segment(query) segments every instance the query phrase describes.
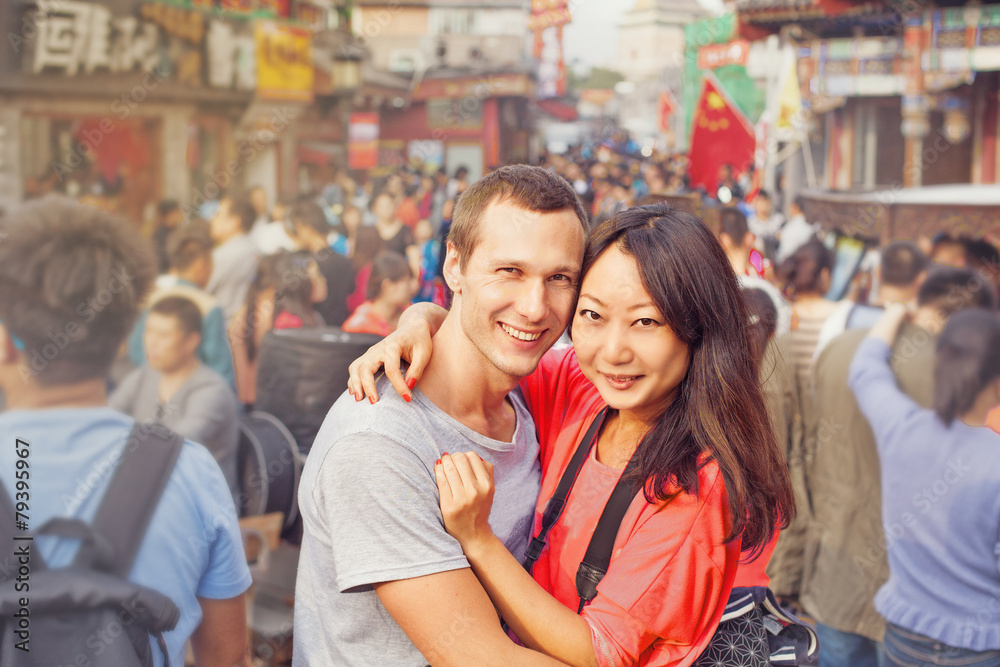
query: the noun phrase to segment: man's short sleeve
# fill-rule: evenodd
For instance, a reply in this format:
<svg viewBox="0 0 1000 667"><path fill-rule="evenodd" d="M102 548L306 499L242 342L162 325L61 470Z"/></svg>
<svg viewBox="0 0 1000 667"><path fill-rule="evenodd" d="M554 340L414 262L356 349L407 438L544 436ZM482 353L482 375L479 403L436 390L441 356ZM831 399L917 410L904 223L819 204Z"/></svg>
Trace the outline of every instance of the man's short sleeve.
<svg viewBox="0 0 1000 667"><path fill-rule="evenodd" d="M411 578L469 567L460 545L445 531L439 505L439 496L434 476L430 450L423 457L408 446L370 431L348 435L335 443L321 465L313 494L321 520L328 528L338 591L369 590L372 584Z"/></svg>
<svg viewBox="0 0 1000 667"><path fill-rule="evenodd" d="M207 449L202 446L187 442L181 455L196 458L195 465L201 470L196 496L202 521L202 533L208 546L208 564L196 590L196 596L211 599L228 599L244 593L249 587L252 581L245 555L235 507L228 485L217 463Z"/></svg>

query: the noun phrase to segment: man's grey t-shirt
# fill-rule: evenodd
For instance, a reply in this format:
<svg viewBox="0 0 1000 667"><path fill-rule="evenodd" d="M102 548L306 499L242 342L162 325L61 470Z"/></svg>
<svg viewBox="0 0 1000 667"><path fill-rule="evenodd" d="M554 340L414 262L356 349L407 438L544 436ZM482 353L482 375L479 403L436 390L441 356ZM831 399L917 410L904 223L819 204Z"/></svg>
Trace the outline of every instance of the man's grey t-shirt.
<svg viewBox="0 0 1000 667"><path fill-rule="evenodd" d="M345 393L330 410L308 455L298 494L304 529L296 589L293 665L299 666L427 665L427 661L381 604L371 585L470 567L459 544L444 530L434 472L435 461L445 452L473 451L494 465L496 488L490 520L491 528L519 561L526 551L540 482L537 440L534 425L518 389L509 395L518 422L512 442L495 441L470 429L440 410L418 389L411 404L405 403L383 376L377 384L378 404L359 403Z"/></svg>

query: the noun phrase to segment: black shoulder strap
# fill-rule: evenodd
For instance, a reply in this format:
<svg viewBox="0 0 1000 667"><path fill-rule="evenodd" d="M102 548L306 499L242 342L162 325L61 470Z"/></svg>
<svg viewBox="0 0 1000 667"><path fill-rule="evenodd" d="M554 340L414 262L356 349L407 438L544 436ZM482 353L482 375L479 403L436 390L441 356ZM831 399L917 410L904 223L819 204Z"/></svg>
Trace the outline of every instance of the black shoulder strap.
<svg viewBox="0 0 1000 667"><path fill-rule="evenodd" d="M531 574L534 565L543 550L547 534L562 513L566 500L587 457L595 441L600 428L605 418L608 409L606 406L596 415L577 450L574 454L562 476L554 494L549 500L543 513L539 535L531 539L523 565L526 570Z"/></svg>
<svg viewBox="0 0 1000 667"><path fill-rule="evenodd" d="M147 528L175 465L183 444L183 439L162 425L153 423L136 423L129 435L119 463L104 495L92 525L95 532L106 540L112 548L113 557L108 572L126 578L144 537ZM91 567L98 560L95 550L86 544L82 544L74 561L74 566Z"/></svg>
<svg viewBox="0 0 1000 667"><path fill-rule="evenodd" d="M576 587L580 600L578 613L582 612L584 605L596 597L598 583L602 580L607 571L616 537L622 520L639 489L631 474L637 465L634 456L622 473L601 515L583 560L580 565L576 577Z"/></svg>

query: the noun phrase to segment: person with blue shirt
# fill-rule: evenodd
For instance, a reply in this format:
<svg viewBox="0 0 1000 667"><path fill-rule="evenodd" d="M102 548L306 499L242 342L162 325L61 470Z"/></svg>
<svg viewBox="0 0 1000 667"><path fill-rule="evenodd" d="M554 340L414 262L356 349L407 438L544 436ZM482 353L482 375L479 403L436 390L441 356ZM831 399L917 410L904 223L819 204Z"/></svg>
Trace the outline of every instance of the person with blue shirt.
<svg viewBox="0 0 1000 667"><path fill-rule="evenodd" d="M198 306L202 316L201 342L197 350L198 359L225 379L235 391L235 374L233 358L227 336L225 315L219 302L204 290L213 271L212 242L206 225L192 222L174 232L168 239L168 255L171 267L169 273L158 277L152 293L148 299L148 307L162 299L173 296L189 299ZM142 367L148 362L143 340L148 309L142 312L129 337L127 346L129 359L135 367Z"/></svg>
<svg viewBox="0 0 1000 667"><path fill-rule="evenodd" d="M140 304L153 281L156 264L152 247L127 222L64 197L52 196L10 210L0 223L6 237L0 248L0 386L8 401L7 410L0 414L0 434L30 443L31 525L38 528L54 517L92 521L136 420L107 407L106 374L137 317ZM200 444L185 440L127 579L167 595L181 610L176 629L163 634L171 665L185 665L185 644L190 640L196 666L248 665L245 593L251 583L233 502L225 477L210 452ZM69 565L80 542L39 535L33 544L52 569ZM0 447L0 479L8 492L15 488L15 447ZM159 647L150 645L156 667L164 665Z"/></svg>
<svg viewBox="0 0 1000 667"><path fill-rule="evenodd" d="M994 310L970 309L950 317L936 345L933 410L923 409L898 388L889 362L890 350L909 308L901 303L892 303L859 348L850 366L849 384L876 437L882 477L882 512L890 577L875 596L875 607L887 622L883 648L889 666L921 667L946 664L980 667L1000 665L1000 436L986 426L987 415L1000 404L1000 322Z"/></svg>

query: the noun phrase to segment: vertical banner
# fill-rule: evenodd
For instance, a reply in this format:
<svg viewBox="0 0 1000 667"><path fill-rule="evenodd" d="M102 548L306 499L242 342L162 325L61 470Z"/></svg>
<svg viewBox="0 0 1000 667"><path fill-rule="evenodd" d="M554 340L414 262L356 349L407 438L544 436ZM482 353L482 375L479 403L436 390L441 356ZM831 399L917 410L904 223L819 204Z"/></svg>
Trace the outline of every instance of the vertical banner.
<svg viewBox="0 0 1000 667"><path fill-rule="evenodd" d="M363 112L355 112L350 115L348 134L348 166L352 169L371 169L378 166L379 156L379 113Z"/></svg>
<svg viewBox="0 0 1000 667"><path fill-rule="evenodd" d="M314 75L311 33L308 29L285 25L269 21L258 21L255 26L255 33L257 49L257 88L258 96L265 99L272 99L310 102L313 98L313 79Z"/></svg>

